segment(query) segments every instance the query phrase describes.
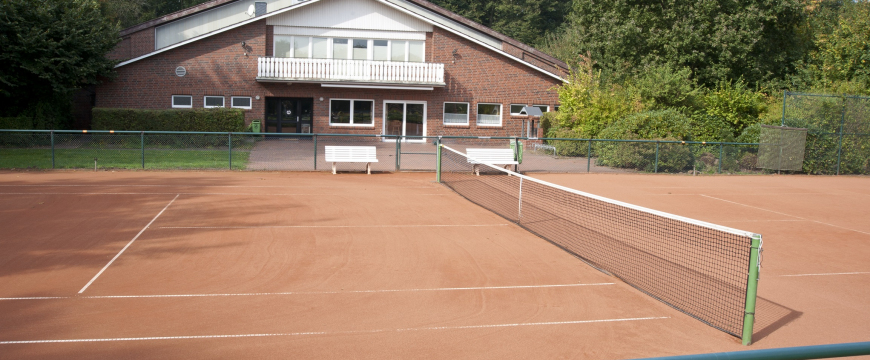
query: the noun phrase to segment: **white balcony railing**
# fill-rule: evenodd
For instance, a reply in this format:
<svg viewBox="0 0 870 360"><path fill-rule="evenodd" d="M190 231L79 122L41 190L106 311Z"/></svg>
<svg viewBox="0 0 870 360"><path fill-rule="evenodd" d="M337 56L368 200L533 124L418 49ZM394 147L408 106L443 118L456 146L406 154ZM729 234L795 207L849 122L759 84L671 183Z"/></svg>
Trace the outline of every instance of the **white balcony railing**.
<svg viewBox="0 0 870 360"><path fill-rule="evenodd" d="M348 81L388 83L405 83L439 85L444 85L444 64L430 63L395 62L358 60L321 59L259 57L258 62L258 79L269 80L324 81L336 82Z"/></svg>

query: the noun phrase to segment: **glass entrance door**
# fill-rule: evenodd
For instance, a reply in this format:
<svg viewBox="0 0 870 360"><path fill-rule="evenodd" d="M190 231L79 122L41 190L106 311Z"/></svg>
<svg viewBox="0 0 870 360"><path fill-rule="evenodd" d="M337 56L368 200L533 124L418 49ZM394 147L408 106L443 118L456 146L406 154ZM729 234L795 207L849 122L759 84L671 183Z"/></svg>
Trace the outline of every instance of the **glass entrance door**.
<svg viewBox="0 0 870 360"><path fill-rule="evenodd" d="M277 133L312 133L312 120L313 98L267 98L266 101L265 131Z"/></svg>
<svg viewBox="0 0 870 360"><path fill-rule="evenodd" d="M388 135L409 136L426 136L426 102L385 101L384 124L384 134ZM403 139L406 141L424 141L424 139ZM387 141L395 141L392 139L384 139Z"/></svg>

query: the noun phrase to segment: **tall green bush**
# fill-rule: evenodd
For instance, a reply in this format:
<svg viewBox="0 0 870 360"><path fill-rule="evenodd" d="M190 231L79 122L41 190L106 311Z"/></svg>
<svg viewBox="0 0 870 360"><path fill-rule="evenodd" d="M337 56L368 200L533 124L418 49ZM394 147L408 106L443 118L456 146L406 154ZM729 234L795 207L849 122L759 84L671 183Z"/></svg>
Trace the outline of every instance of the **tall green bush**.
<svg viewBox="0 0 870 360"><path fill-rule="evenodd" d="M596 142L594 146L597 157L597 164L607 166L640 170L645 171L663 171L676 172L691 168L693 161L693 155L687 147L677 145L663 144L657 147L655 143L617 142ZM600 138L605 139L632 140L677 140L682 141L691 139L692 129L690 119L678 111L669 109L643 112L627 116L619 120L601 132Z"/></svg>
<svg viewBox="0 0 870 360"><path fill-rule="evenodd" d="M33 125L31 119L26 117L0 117L0 129L32 129Z"/></svg>
<svg viewBox="0 0 870 360"><path fill-rule="evenodd" d="M209 132L239 132L244 131L244 112L239 109L218 108L210 109L167 109L153 110L133 109L93 108L92 129L97 130L123 130L146 131L186 131Z"/></svg>

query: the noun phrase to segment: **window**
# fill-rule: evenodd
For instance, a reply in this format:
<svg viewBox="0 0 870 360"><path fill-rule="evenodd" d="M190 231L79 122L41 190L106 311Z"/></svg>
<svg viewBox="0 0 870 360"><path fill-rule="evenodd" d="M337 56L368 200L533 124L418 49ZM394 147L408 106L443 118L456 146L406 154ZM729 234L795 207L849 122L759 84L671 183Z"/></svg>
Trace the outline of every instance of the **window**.
<svg viewBox="0 0 870 360"><path fill-rule="evenodd" d="M554 109L558 112L560 108L560 105L555 105Z"/></svg>
<svg viewBox="0 0 870 360"><path fill-rule="evenodd" d="M406 56L406 41L392 41L391 51L391 55L390 60L393 61L405 61Z"/></svg>
<svg viewBox="0 0 870 360"><path fill-rule="evenodd" d="M252 101L251 97L232 97L231 100L231 108L251 109L252 107Z"/></svg>
<svg viewBox="0 0 870 360"><path fill-rule="evenodd" d="M369 100L330 99L330 125L362 125L373 126L373 118L374 100Z"/></svg>
<svg viewBox="0 0 870 360"><path fill-rule="evenodd" d="M224 97L222 96L205 96L204 99L204 107L207 108L211 108L224 107Z"/></svg>
<svg viewBox="0 0 870 360"><path fill-rule="evenodd" d="M291 44L292 37L290 36L275 35L274 46L274 57L292 57L292 42Z"/></svg>
<svg viewBox="0 0 870 360"><path fill-rule="evenodd" d="M309 47L310 37L304 37L296 36L293 41L294 47L294 57L299 58L309 58Z"/></svg>
<svg viewBox="0 0 870 360"><path fill-rule="evenodd" d="M501 104L491 104L481 103L477 105L477 124L483 126L501 126Z"/></svg>
<svg viewBox="0 0 870 360"><path fill-rule="evenodd" d="M324 59L328 58L328 38L312 38L312 58L319 59Z"/></svg>
<svg viewBox="0 0 870 360"><path fill-rule="evenodd" d="M373 60L380 61L385 61L389 60L388 55L388 47L389 41L385 40L373 40Z"/></svg>
<svg viewBox="0 0 870 360"><path fill-rule="evenodd" d="M333 54L332 59L348 59L349 50L348 45L349 39L333 39Z"/></svg>
<svg viewBox="0 0 870 360"><path fill-rule="evenodd" d="M172 108L192 108L192 96L188 95L172 95Z"/></svg>
<svg viewBox="0 0 870 360"><path fill-rule="evenodd" d="M424 42L420 41L410 41L409 43L408 60L406 61L413 62L423 62L425 58L424 57Z"/></svg>
<svg viewBox="0 0 870 360"><path fill-rule="evenodd" d="M543 113L549 112L549 106L547 105L532 105L535 107L541 110L542 114Z"/></svg>
<svg viewBox="0 0 870 360"><path fill-rule="evenodd" d="M368 60L368 40L362 39L353 39L353 60Z"/></svg>
<svg viewBox="0 0 870 360"><path fill-rule="evenodd" d="M522 113L523 109L526 105L520 104L511 104L510 107L510 114L513 115L524 115L526 114Z"/></svg>
<svg viewBox="0 0 870 360"><path fill-rule="evenodd" d="M468 125L469 111L469 103L452 103L444 102L444 119L443 121L445 125Z"/></svg>

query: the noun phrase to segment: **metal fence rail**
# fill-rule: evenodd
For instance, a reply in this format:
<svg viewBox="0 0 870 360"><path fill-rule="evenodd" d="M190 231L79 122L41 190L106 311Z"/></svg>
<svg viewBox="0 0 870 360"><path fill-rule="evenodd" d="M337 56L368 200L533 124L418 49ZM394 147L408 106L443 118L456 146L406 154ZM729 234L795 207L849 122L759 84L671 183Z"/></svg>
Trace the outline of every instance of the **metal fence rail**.
<svg viewBox="0 0 870 360"><path fill-rule="evenodd" d="M629 173L639 172L700 174L709 173L758 173L763 171L755 168L758 148L756 143L719 143L668 141L547 138L538 139L507 137L355 135L347 134L290 134L140 131L0 130L0 168L74 169L85 168L124 169L206 169L308 171L326 171L332 168L324 159L324 147L330 145L364 145L376 147L379 161L373 164L373 171L435 171L437 143L441 142L461 151L471 148L512 148L521 162L516 168L523 172L549 172L586 173L590 172ZM365 164L343 163L338 165L339 171L364 171Z"/></svg>
<svg viewBox="0 0 870 360"><path fill-rule="evenodd" d="M742 351L678 356L650 358L644 360L798 360L832 358L870 355L870 342L857 342L855 343L848 343L808 346Z"/></svg>

